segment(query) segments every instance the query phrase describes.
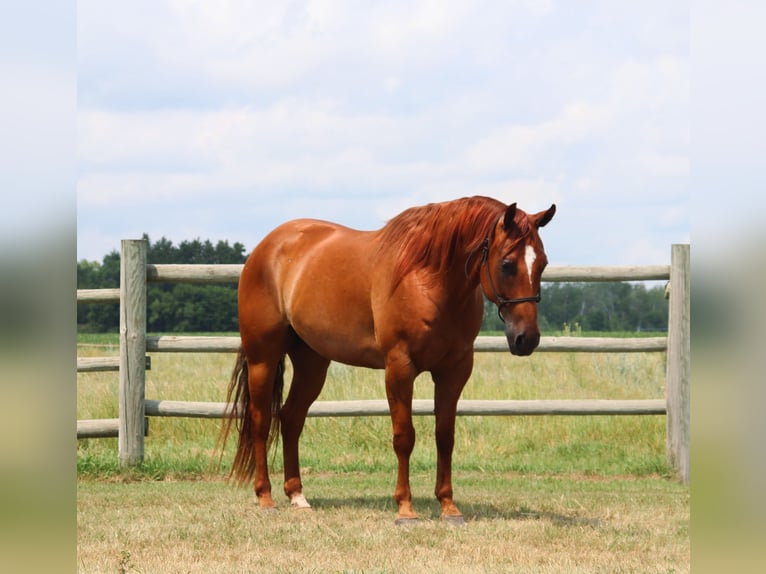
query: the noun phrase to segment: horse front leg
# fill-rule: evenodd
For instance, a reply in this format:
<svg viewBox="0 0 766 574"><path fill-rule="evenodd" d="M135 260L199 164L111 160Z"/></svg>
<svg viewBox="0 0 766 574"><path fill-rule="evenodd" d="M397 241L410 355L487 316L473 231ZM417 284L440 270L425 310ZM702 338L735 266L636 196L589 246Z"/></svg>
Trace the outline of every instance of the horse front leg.
<svg viewBox="0 0 766 574"><path fill-rule="evenodd" d="M410 457L414 447L416 435L412 420L412 406L413 386L415 375L408 359L390 360L386 366L386 390L392 423L393 439L393 447L397 457L398 465L397 481L394 496L398 506L396 524L399 525L418 520L418 517L413 508L409 477Z"/></svg>
<svg viewBox="0 0 766 574"><path fill-rule="evenodd" d="M434 381L435 433L437 452L437 466L435 494L441 505L441 518L454 524L463 524L464 520L453 499L452 474L452 463L457 405L460 395L470 375L473 364L473 355L471 351L458 365L453 365L449 368L431 372Z"/></svg>

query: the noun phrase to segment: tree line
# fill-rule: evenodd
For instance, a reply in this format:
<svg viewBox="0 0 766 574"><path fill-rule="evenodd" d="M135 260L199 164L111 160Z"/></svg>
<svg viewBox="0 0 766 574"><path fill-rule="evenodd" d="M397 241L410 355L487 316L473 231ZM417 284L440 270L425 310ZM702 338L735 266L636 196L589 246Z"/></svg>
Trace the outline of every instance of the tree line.
<svg viewBox="0 0 766 574"><path fill-rule="evenodd" d="M548 333L562 331L575 334L581 331L622 332L663 331L667 329L668 315L668 306L662 286L647 287L642 283L634 284L623 282L606 282L602 283L544 283L542 287L542 297L538 312L538 321L541 331ZM497 315L496 307L485 299L483 330L503 330L503 325Z"/></svg>
<svg viewBox="0 0 766 574"><path fill-rule="evenodd" d="M571 331L661 331L667 328L668 308L662 286L647 287L642 283L609 282L605 283L543 283L538 319L542 332ZM147 331L154 333L197 332L238 332L236 285L148 284L147 289ZM147 244L147 264L243 264L247 257L244 245L238 242L219 241L215 244L197 239L174 244L164 237L153 243L145 233L144 238ZM77 289L119 288L120 254L113 250L99 262L82 260L77 265ZM117 332L119 325L119 305L79 304L77 312L78 332ZM492 303L485 299L483 330L502 330L503 326Z"/></svg>
<svg viewBox="0 0 766 574"><path fill-rule="evenodd" d="M238 331L237 306L237 285L202 285L149 283L147 287L147 331L157 333L188 332L225 332ZM244 245L238 242L219 241L215 244L197 239L182 242L176 245L164 237L154 243L145 233L143 237L147 244L147 264L243 264L247 258ZM102 263L84 260L77 263L77 289L119 288L120 276L120 254L115 250L103 257ZM105 304L78 305L77 313L78 331L87 332L116 332L119 327L119 305Z"/></svg>

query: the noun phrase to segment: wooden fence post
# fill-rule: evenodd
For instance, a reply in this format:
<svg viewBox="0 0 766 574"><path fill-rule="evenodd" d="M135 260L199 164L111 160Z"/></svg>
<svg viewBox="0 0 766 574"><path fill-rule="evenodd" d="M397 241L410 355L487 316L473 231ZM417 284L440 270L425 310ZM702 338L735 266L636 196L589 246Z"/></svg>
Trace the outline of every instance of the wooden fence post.
<svg viewBox="0 0 766 574"><path fill-rule="evenodd" d="M120 324L119 329L120 339L118 455L121 467L133 466L143 461L144 454L145 384L146 322L146 242L142 240L121 240L120 288Z"/></svg>
<svg viewBox="0 0 766 574"><path fill-rule="evenodd" d="M689 483L690 479L690 327L690 246L686 244L673 244L671 255L668 338L666 395L667 405L667 455L669 463L683 483Z"/></svg>

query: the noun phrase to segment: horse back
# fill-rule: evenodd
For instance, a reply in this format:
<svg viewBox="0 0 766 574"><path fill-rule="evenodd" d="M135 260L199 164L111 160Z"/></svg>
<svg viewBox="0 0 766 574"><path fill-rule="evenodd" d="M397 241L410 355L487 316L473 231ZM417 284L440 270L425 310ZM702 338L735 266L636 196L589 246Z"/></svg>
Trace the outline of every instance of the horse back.
<svg viewBox="0 0 766 574"><path fill-rule="evenodd" d="M256 247L246 263L240 282L240 326L244 344L252 336L260 341L277 339L289 329L323 357L348 364L383 369L387 357L394 347L407 354L418 370L428 370L452 354L462 355L470 348L481 321L481 297L478 291L458 301L450 301L453 280L445 276L441 282L434 282L426 270L416 270L402 278L396 277L399 249L394 245L380 245L380 233L354 230L337 224L309 219L290 221L277 228ZM458 268L457 280L464 284L465 278Z"/></svg>
<svg viewBox="0 0 766 574"><path fill-rule="evenodd" d="M240 277L240 324L268 326L275 323L289 327L312 348L327 358L351 364L378 367L383 366L383 358L375 337L372 299L375 282L381 280L375 271L391 267L379 263L379 253L374 244L374 233L355 230L333 223L310 219L300 219L285 223L270 233L251 253Z"/></svg>

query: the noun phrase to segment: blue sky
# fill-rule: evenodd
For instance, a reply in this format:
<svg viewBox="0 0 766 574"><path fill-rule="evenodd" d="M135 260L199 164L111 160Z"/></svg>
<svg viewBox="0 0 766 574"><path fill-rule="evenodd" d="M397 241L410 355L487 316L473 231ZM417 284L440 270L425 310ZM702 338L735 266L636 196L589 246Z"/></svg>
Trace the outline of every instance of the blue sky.
<svg viewBox="0 0 766 574"><path fill-rule="evenodd" d="M687 2L426 1L348 2L341 1L251 2L138 1L127 3L81 0L78 4L77 259L99 260L124 238L212 239L243 242L249 250L273 227L293 217L314 217L372 230L408 206L472 195L489 195L533 212L557 203L558 213L543 235L551 264L652 264L669 262L671 244L690 241L690 8Z"/></svg>

